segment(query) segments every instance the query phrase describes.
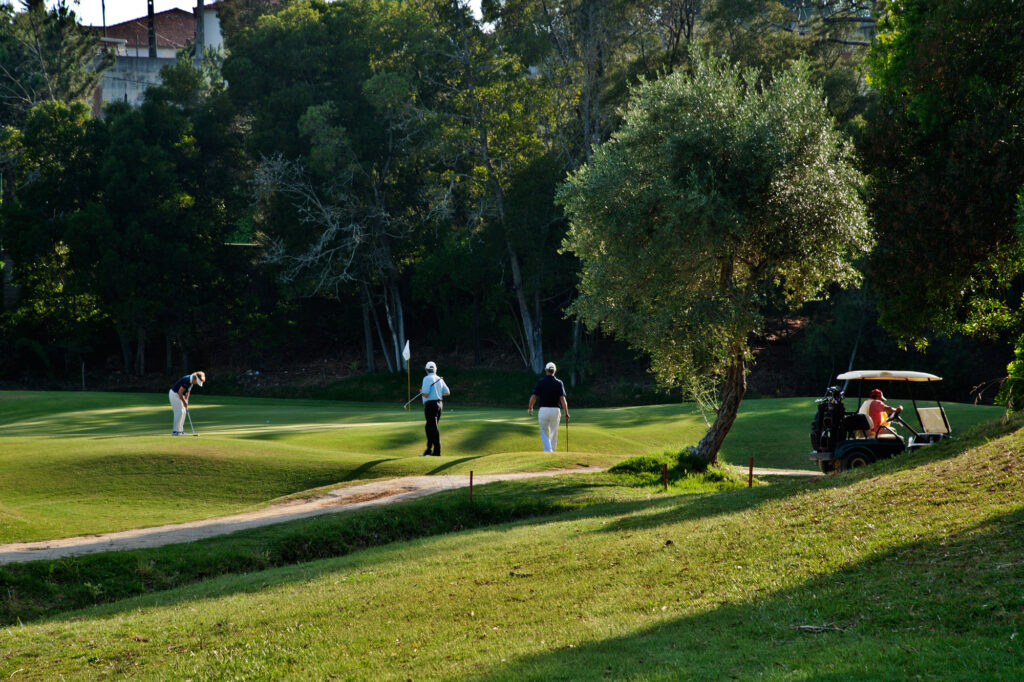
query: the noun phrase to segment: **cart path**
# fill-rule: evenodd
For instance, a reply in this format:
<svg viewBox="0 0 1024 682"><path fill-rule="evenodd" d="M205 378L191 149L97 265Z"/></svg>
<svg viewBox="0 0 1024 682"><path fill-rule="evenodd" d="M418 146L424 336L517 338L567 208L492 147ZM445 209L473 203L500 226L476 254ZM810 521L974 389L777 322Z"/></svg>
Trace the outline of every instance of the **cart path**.
<svg viewBox="0 0 1024 682"><path fill-rule="evenodd" d="M0 564L49 559L103 552L156 547L169 544L185 543L254 528L332 513L409 500L444 491L469 487L470 475L433 475L403 477L344 487L310 498L297 499L249 512L183 523L50 540L0 545ZM481 474L472 476L474 485L503 481L576 473L591 473L605 470L597 467L497 474Z"/></svg>
<svg viewBox="0 0 1024 682"><path fill-rule="evenodd" d="M52 559L102 552L149 548L200 540L244 530L332 513L409 500L440 492L469 487L469 475L435 475L402 477L339 488L315 497L298 499L249 512L183 523L50 540L0 545L0 564ZM473 483L478 484L577 473L597 473L606 469L593 467L544 471L473 475ZM792 470L754 468L755 476L816 476L815 472Z"/></svg>

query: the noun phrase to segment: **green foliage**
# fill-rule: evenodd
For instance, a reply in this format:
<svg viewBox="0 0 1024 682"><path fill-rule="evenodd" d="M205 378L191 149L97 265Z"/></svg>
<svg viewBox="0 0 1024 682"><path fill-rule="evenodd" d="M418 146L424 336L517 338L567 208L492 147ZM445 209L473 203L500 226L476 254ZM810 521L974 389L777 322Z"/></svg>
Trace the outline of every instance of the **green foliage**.
<svg viewBox="0 0 1024 682"><path fill-rule="evenodd" d="M880 95L880 103L871 116L864 150L873 169L872 215L881 240L870 261L871 279L880 292L882 323L905 340L919 340L932 330L990 335L1017 322L1019 315L1004 294L1013 278L1024 272L1024 252L1017 229L1016 205L1024 180L1024 88L1024 14L1015 0L983 0L979 2L904 0L892 3L870 58L870 82Z"/></svg>
<svg viewBox="0 0 1024 682"><path fill-rule="evenodd" d="M996 404L1005 405L1008 411L1018 411L1024 408L1024 335L1017 340L1014 349L1014 357L1007 367L1007 375L995 400Z"/></svg>
<svg viewBox="0 0 1024 682"><path fill-rule="evenodd" d="M0 7L0 92L0 123L20 127L31 108L44 101L87 101L96 89L104 69L114 61L112 55L101 47L96 33L78 24L69 1L57 0L49 10L43 2L33 2L16 13L13 3L3 3Z"/></svg>
<svg viewBox="0 0 1024 682"><path fill-rule="evenodd" d="M583 263L579 298L571 310L591 325L597 325L649 353L658 376L667 383L680 383L693 374L705 374L723 369L737 344L745 348L747 335L759 331L766 308L781 293L791 306L815 297L829 283L857 281L850 259L870 245L870 237L858 193L860 177L852 165L852 151L830 124L819 93L807 83L806 68L799 64L777 75L771 83L759 89L760 73L726 65L710 56L696 61L692 76L679 72L638 87L626 113L624 125L610 142L599 149L591 163L572 175L559 194L573 223L565 244Z"/></svg>
<svg viewBox="0 0 1024 682"><path fill-rule="evenodd" d="M163 70L163 85L148 89L144 104L136 110L120 103L110 106L103 120L92 120L84 103L45 102L30 110L22 132L8 136L4 144L17 152L18 195L4 205L0 237L15 263L15 282L24 284L22 307L35 308L46 304L48 289L62 294L48 314L62 330L111 317L123 339L159 332L186 345L205 314L230 309L240 290L238 262L233 262L230 277L225 266L232 258L220 247L230 227L231 214L240 207L231 170L239 163L237 137L231 123L232 112L225 107L224 84L213 70L197 71L187 58ZM127 351L124 370L143 369L141 361L135 368ZM49 271L48 283L35 276Z"/></svg>

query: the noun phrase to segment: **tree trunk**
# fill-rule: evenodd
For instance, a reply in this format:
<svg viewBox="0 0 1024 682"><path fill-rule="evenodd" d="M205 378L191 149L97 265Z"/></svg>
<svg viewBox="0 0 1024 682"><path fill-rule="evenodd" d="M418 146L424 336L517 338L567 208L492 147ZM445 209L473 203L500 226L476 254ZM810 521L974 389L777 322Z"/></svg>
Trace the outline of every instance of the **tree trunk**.
<svg viewBox="0 0 1024 682"><path fill-rule="evenodd" d="M386 284L384 292L385 318L389 332L390 344L386 351L390 355L389 368L392 372L399 371L403 364L401 353L403 345L400 339L401 329L403 325L402 318L401 301L398 295L397 287L392 284Z"/></svg>
<svg viewBox="0 0 1024 682"><path fill-rule="evenodd" d="M708 463L716 463L718 453L736 418L740 404L746 391L746 385L744 355L742 347L736 347L733 352L733 358L727 370L723 389L721 402L716 419L708 431L697 446L694 454L702 460Z"/></svg>
<svg viewBox="0 0 1024 682"><path fill-rule="evenodd" d="M395 353L396 367L400 369L405 365L402 353L404 348L406 337L404 325L404 308L398 286L393 280L390 289L393 303L392 307L395 320L396 336L394 349Z"/></svg>
<svg viewBox="0 0 1024 682"><path fill-rule="evenodd" d="M495 168L490 153L489 134L484 113L484 106L475 89L475 75L471 67L466 70L468 96L472 104L474 124L476 126L477 148L480 163L486 171L487 183L492 191L495 204L496 216L506 235L506 244L510 259L514 287L527 345L528 365L538 374L543 372L540 319L534 320L524 291L519 258L508 235L509 226L507 221L505 196L500 175ZM467 60L473 59L466 50Z"/></svg>
<svg viewBox="0 0 1024 682"><path fill-rule="evenodd" d="M479 366L482 362L480 339L480 294L478 290L474 290L473 307L473 357L474 366Z"/></svg>
<svg viewBox="0 0 1024 682"><path fill-rule="evenodd" d="M573 364L571 369L570 382L571 387L574 387L583 380L580 368L581 341L582 331L582 324L578 318L573 325L573 344L572 348Z"/></svg>
<svg viewBox="0 0 1024 682"><path fill-rule="evenodd" d="M374 348L371 317L370 308L370 304L365 295L362 304L362 311L364 331L364 341L366 357L366 363L367 373L375 373Z"/></svg>
<svg viewBox="0 0 1024 682"><path fill-rule="evenodd" d="M516 295L523 326L525 339L527 346L528 362L529 366L535 373L539 374L543 373L544 364L542 350L542 333L540 327L540 321L533 319L528 301L524 290L518 255L513 248L510 242L507 242L513 280L513 285Z"/></svg>
<svg viewBox="0 0 1024 682"><path fill-rule="evenodd" d="M0 261L4 262L2 274L3 285L2 310L13 311L17 306L20 295L18 287L14 284L13 277L13 263L8 253L4 252L0 252Z"/></svg>
<svg viewBox="0 0 1024 682"><path fill-rule="evenodd" d="M396 371L394 367L391 355L388 349L388 345L385 340L376 310L371 303L369 289L364 284L364 292L369 305L374 324L377 332L379 341L382 348L383 353L388 372L393 373Z"/></svg>
<svg viewBox="0 0 1024 682"><path fill-rule="evenodd" d="M130 375L134 364L134 359L133 354L127 333L118 325L117 332L122 352L124 373L126 375Z"/></svg>
<svg viewBox="0 0 1024 682"><path fill-rule="evenodd" d="M145 330L141 326L137 331L137 349L138 347L136 358L136 374L140 376L145 375Z"/></svg>

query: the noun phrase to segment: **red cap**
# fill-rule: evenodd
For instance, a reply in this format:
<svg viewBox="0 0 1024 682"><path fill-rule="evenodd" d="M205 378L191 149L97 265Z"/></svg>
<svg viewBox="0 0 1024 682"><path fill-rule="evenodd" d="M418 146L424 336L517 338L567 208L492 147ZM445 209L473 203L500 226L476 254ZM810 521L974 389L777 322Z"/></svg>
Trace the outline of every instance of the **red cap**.
<svg viewBox="0 0 1024 682"><path fill-rule="evenodd" d="M870 397L873 399L884 399L881 389L873 389L870 393Z"/></svg>

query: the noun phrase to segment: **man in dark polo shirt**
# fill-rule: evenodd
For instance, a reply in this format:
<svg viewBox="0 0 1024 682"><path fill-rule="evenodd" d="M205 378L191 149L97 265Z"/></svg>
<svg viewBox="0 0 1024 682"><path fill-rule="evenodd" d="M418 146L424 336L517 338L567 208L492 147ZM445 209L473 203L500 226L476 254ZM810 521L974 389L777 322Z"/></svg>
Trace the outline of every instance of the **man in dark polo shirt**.
<svg viewBox="0 0 1024 682"><path fill-rule="evenodd" d="M535 403L539 400L538 418L540 430L540 435L544 452L554 452L556 448L561 411L564 410L567 424L570 420L563 381L555 378L556 366L552 361L545 366L545 375L539 379L529 400L528 413L532 415Z"/></svg>

